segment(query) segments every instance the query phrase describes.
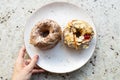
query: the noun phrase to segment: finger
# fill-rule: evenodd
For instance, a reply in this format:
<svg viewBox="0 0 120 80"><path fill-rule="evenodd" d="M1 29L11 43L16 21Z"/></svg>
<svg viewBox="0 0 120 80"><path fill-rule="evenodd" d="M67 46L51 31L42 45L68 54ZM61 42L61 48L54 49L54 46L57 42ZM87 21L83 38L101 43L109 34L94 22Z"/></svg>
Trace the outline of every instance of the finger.
<svg viewBox="0 0 120 80"><path fill-rule="evenodd" d="M31 71L35 66L38 60L39 56L37 55L35 55L27 67L28 67L28 70Z"/></svg>
<svg viewBox="0 0 120 80"><path fill-rule="evenodd" d="M27 59L26 61L25 59L25 65L28 65L31 61L31 59Z"/></svg>
<svg viewBox="0 0 120 80"><path fill-rule="evenodd" d="M26 50L24 45L20 50L19 53L18 57L20 58L24 58Z"/></svg>
<svg viewBox="0 0 120 80"><path fill-rule="evenodd" d="M24 64L26 65L30 65L29 64L31 61L31 59L26 59L28 60L25 60ZM36 66L35 64L34 69L42 69L37 65Z"/></svg>
<svg viewBox="0 0 120 80"><path fill-rule="evenodd" d="M34 69L42 69L36 64L34 67Z"/></svg>
<svg viewBox="0 0 120 80"><path fill-rule="evenodd" d="M32 71L33 75L35 73L41 73L46 71L42 69L33 69Z"/></svg>

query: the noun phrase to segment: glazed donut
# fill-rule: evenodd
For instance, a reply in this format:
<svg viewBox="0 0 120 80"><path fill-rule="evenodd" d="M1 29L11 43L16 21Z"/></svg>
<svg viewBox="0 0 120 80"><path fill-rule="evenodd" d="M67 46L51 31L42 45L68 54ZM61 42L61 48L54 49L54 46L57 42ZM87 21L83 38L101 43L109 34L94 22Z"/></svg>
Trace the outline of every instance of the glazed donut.
<svg viewBox="0 0 120 80"><path fill-rule="evenodd" d="M41 21L36 24L35 27L34 26L31 32L30 39L30 44L34 45L34 46L39 48L40 49L49 49L54 47L59 41L60 39L61 41L61 29L59 25L54 21L49 19L48 19Z"/></svg>
<svg viewBox="0 0 120 80"><path fill-rule="evenodd" d="M89 47L89 43L93 37L94 33L93 29L87 22L79 20L72 20L72 21L68 23L63 32L63 34L64 44L68 46L69 47L73 48L77 50L84 48L85 48Z"/></svg>

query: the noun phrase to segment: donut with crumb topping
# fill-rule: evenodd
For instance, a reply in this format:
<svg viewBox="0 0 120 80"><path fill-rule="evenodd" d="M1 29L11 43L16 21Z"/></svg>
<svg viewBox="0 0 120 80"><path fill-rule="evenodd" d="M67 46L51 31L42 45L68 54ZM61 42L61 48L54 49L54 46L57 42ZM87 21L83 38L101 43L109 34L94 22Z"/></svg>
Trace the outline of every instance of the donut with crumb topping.
<svg viewBox="0 0 120 80"><path fill-rule="evenodd" d="M82 48L86 48L89 47L89 43L93 37L94 33L93 29L87 22L79 20L72 20L72 21L68 23L63 32L63 34L64 44L67 45L67 46L75 49L78 50Z"/></svg>

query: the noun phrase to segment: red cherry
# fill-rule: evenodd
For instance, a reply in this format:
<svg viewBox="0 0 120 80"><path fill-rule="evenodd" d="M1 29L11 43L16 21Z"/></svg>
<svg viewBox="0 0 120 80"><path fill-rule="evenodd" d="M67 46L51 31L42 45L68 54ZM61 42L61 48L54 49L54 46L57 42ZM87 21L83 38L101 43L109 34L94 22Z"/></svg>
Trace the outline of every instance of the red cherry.
<svg viewBox="0 0 120 80"><path fill-rule="evenodd" d="M84 37L84 39L90 39L90 34L85 34Z"/></svg>

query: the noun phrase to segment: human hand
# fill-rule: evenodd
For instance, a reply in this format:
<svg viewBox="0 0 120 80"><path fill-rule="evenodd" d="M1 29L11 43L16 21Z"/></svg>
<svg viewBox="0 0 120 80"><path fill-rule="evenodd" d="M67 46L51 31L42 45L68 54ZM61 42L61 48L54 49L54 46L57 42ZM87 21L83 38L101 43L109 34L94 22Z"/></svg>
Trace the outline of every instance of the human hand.
<svg viewBox="0 0 120 80"><path fill-rule="evenodd" d="M39 56L37 55L35 55L31 61L30 59L26 60L24 58L26 49L24 48L26 47L22 47L19 52L19 54L15 64L14 71L13 73L12 80L30 80L32 74L34 73L38 73L45 72L44 70L39 68L40 69L36 68L36 64L38 60Z"/></svg>

